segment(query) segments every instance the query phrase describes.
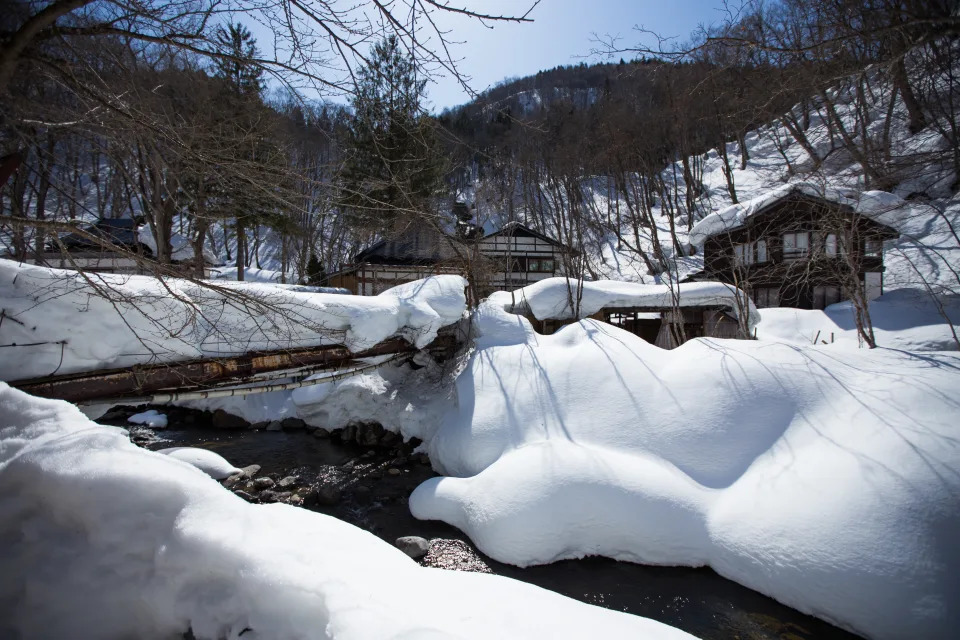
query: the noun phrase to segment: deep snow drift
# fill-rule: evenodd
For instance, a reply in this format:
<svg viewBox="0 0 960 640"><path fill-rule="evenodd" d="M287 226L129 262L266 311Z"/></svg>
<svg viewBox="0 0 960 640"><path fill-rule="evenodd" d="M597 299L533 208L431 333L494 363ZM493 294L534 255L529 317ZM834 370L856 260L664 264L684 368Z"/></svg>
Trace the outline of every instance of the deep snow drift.
<svg viewBox="0 0 960 640"><path fill-rule="evenodd" d="M456 383L456 401L427 445L433 462L450 477L426 481L410 498L411 511L419 518L443 519L467 532L482 551L498 560L523 566L594 554L645 563L712 566L721 574L797 608L874 638L952 638L960 627L960 547L955 543L960 519L960 356L941 353L913 354L890 350L837 350L767 342L697 339L668 352L614 327L588 319L548 336L535 334L526 320L486 303L475 316L478 349Z"/></svg>
<svg viewBox="0 0 960 640"><path fill-rule="evenodd" d="M422 568L400 551L345 522L284 504L249 505L193 467L170 456L139 449L118 428L96 426L68 403L34 398L0 383L0 541L0 638L173 638L191 630L197 638L282 640L288 638L567 638L606 637L676 639L692 637L655 621L587 605L520 582L496 576Z"/></svg>
<svg viewBox="0 0 960 640"><path fill-rule="evenodd" d="M925 292L914 289L898 289L870 301L869 308L874 333L878 346L912 351L958 351L957 337L960 337L960 295L931 296ZM846 301L829 306L824 310L808 310L792 308L766 308L762 310L762 319L757 328L758 340L808 345L813 344L857 348L861 346L854 319L854 310L851 302Z"/></svg>
<svg viewBox="0 0 960 640"><path fill-rule="evenodd" d="M204 357L232 356L255 350L279 349L341 343L355 351L368 348L390 337L400 335L421 347L431 342L440 328L458 321L465 308L464 279L458 276L436 276L393 288L379 296L363 297L308 292L264 284L226 282L204 286L185 280L105 274L88 274L31 266L0 259L0 297L3 301L5 321L0 325L0 343L19 345L6 349L0 365L0 380L8 381L101 368L110 368Z"/></svg>

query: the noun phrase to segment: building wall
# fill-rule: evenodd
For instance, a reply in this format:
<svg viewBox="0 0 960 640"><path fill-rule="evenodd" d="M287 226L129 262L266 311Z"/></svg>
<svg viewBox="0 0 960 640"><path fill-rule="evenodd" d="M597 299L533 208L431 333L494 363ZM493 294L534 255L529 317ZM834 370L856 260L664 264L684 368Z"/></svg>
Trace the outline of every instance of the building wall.
<svg viewBox="0 0 960 640"><path fill-rule="evenodd" d="M563 274L563 265L564 253L563 249L543 239L518 233L513 235L501 234L488 237L479 241L478 251L488 260L489 267L486 276L486 286L480 288L490 290L510 290L517 289L547 278Z"/></svg>
<svg viewBox="0 0 960 640"><path fill-rule="evenodd" d="M866 248L867 239L890 237L890 232L867 218L855 216L852 212L829 203L802 197L795 197L772 206L769 211L757 214L744 226L709 238L704 245L704 279L716 279L749 291L757 307L784 306L803 308L820 308L847 297L854 277L867 286L868 298L876 297L882 288L883 255L867 255ZM808 233L808 250L806 254L792 259L785 247L784 233ZM829 234L836 238L832 256L827 250ZM750 259L740 259L736 249L743 246ZM759 241L764 243L765 260L760 261ZM859 273L853 274L850 263L857 265Z"/></svg>

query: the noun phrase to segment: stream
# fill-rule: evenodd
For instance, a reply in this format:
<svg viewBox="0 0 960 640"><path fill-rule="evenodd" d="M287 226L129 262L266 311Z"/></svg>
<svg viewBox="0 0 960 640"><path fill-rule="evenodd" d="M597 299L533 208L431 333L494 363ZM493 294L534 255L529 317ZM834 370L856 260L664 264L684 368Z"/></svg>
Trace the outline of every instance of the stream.
<svg viewBox="0 0 960 640"><path fill-rule="evenodd" d="M195 446L216 452L238 467L261 465L258 475L280 479L292 475L307 483L337 482L340 494L332 504L310 504L308 508L346 521L373 533L391 544L400 536L419 536L431 541L430 552L418 562L427 566L492 572L546 588L584 602L662 621L704 639L854 639L858 637L724 578L708 568L660 567L648 566L594 557L522 569L496 562L475 549L465 534L442 522L415 520L408 510L407 497L423 481L436 475L425 459L396 449L375 449L327 437L319 438L307 431L222 430L204 426L202 418L187 426L172 420L168 429L153 431L127 424L121 415L101 422L131 428L131 436L142 446L153 449L175 446ZM170 407L157 407L161 411L170 411Z"/></svg>

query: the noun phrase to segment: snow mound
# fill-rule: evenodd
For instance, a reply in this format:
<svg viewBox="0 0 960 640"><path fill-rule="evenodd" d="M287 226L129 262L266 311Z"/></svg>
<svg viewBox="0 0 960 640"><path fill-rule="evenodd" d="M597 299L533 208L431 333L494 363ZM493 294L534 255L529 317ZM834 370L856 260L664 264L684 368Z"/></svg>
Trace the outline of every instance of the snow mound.
<svg viewBox="0 0 960 640"><path fill-rule="evenodd" d="M249 267L244 269L244 282L259 283L279 283L284 279L288 282L296 282L293 274L289 272L285 274L279 271ZM211 269L211 279L218 280L237 281L238 271L236 267L224 266Z"/></svg>
<svg viewBox="0 0 960 640"><path fill-rule="evenodd" d="M265 284L224 282L205 286L186 280L104 274L82 274L0 260L0 297L4 302L5 321L0 326L0 343L15 344L0 362L0 379L9 381L49 375L204 357L228 357L256 350L273 350L340 343L357 352L393 336L403 336L420 348L433 341L439 328L459 321L466 307L464 278L450 275L436 276L368 297L298 291Z"/></svg>
<svg viewBox="0 0 960 640"><path fill-rule="evenodd" d="M172 447L156 451L174 459L179 460L195 467L215 480L222 480L233 474L240 473L240 469L234 466L221 456L211 451L193 447Z"/></svg>
<svg viewBox="0 0 960 640"><path fill-rule="evenodd" d="M194 260L196 254L194 246L188 239L179 233L173 232L170 237L171 253L171 260L178 262L184 262ZM150 248L154 256L158 255L158 247L155 238L148 225L141 225L137 233L138 241ZM217 257L205 243L202 250L204 259L207 264L215 264L219 261Z"/></svg>
<svg viewBox="0 0 960 640"><path fill-rule="evenodd" d="M670 285L645 284L605 280L597 281L581 281L560 277L545 279L512 292L496 292L489 297L490 302L504 308L521 309L526 306L536 319L568 319L589 317L605 308L653 307L658 308L720 306L737 318L741 305L749 305L749 320L751 330L761 317L749 297L735 287L720 282L699 282ZM579 314L575 314L571 301L579 300Z"/></svg>
<svg viewBox="0 0 960 640"><path fill-rule="evenodd" d="M146 425L146 426L157 429L167 428L168 422L166 415L160 413L153 409L149 410L132 415L127 418L127 422L134 424Z"/></svg>
<svg viewBox="0 0 960 640"><path fill-rule="evenodd" d="M68 403L34 398L0 383L0 537L5 543L0 565L0 637L171 638L190 632L199 639L232 638L279 640L302 638L580 638L593 636L677 640L691 636L655 621L587 605L527 584L500 577L422 568L396 548L342 521L284 504L250 505L202 474L167 456L139 449L119 429L95 425Z"/></svg>
<svg viewBox="0 0 960 640"><path fill-rule="evenodd" d="M524 318L507 314L491 303L475 319L480 336L470 363L457 380L455 402L427 447L436 467L452 477L430 479L409 498L412 512L419 518L444 520L467 532L483 552L498 560L522 566L596 554L651 564L710 566L723 575L796 608L873 638L953 638L960 625L960 611L954 605L960 586L960 552L955 539L960 522L960 356L941 353L914 354L892 350L830 350L771 342L697 339L667 352L619 329L590 319L567 326L550 336L536 335Z"/></svg>
<svg viewBox="0 0 960 640"><path fill-rule="evenodd" d="M898 289L871 301L869 307L875 337L879 346L917 352L926 351L957 351L958 345L954 333L960 323L960 295L946 295L935 298L924 291L912 289ZM829 306L824 310L806 310L791 308L763 308L763 320L758 324L757 335L759 340L805 345L817 344L841 347L860 348L860 342L856 328L853 305L849 301Z"/></svg>

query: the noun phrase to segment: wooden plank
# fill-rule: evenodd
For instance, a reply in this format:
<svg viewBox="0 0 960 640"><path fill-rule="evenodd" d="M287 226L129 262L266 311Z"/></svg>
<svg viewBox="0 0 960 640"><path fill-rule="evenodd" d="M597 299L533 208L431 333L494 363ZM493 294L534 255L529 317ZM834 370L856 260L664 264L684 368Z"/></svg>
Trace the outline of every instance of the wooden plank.
<svg viewBox="0 0 960 640"><path fill-rule="evenodd" d="M73 402L146 395L165 389L203 388L228 381L240 381L258 374L301 367L334 368L343 366L359 358L417 351L412 345L402 338L392 338L364 351L353 353L342 345L332 345L292 350L265 352L254 352L230 358L202 359L153 365L140 365L127 368L72 374L12 382L11 386L36 396L61 399ZM452 336L445 336L434 341L428 348L437 349L451 348Z"/></svg>

